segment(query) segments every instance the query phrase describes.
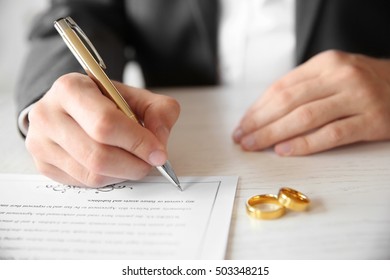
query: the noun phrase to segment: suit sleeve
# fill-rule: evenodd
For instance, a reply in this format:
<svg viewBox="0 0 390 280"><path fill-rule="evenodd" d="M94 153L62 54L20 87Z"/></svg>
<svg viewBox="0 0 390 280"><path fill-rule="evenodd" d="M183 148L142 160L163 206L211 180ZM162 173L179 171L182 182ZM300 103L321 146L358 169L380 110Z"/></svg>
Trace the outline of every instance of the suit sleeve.
<svg viewBox="0 0 390 280"><path fill-rule="evenodd" d="M111 79L122 81L123 71L127 60L125 54L126 30L125 17L123 13L123 2L114 0L110 1L105 0L90 1L86 0L70 1L58 1L53 1L49 9L41 15L37 19L33 25L29 37L29 51L23 65L16 91L15 98L18 115L26 108L41 98L50 88L55 80L66 73L75 72L85 73L76 59L67 47L54 27L54 21L62 17L71 16L84 31L100 54L107 66L107 73Z"/></svg>

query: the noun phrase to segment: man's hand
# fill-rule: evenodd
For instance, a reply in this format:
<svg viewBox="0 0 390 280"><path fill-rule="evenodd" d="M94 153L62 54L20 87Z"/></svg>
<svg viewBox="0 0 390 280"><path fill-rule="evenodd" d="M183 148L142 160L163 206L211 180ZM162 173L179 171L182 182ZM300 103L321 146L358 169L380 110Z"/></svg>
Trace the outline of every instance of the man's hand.
<svg viewBox="0 0 390 280"><path fill-rule="evenodd" d="M144 124L145 128L129 118L117 108L115 104L101 93L95 83L88 76L72 73L60 77L42 99L35 104L29 114L29 129L26 138L26 147L33 157L38 170L45 175L59 182L80 186L98 187L128 179L135 180L142 178L149 172L152 166L163 165L167 159L166 145L171 129L178 118L180 109L178 102L169 97L154 94L146 90L133 88L120 83L115 84L136 115Z"/></svg>
<svg viewBox="0 0 390 280"><path fill-rule="evenodd" d="M390 61L371 58L366 56L350 54L337 51L327 51L316 56L291 72L271 86L249 109L233 134L233 140L241 145L243 149L251 151L260 150L273 146L277 154L285 156L304 155L315 153L343 145L361 141L374 141L390 139Z"/></svg>

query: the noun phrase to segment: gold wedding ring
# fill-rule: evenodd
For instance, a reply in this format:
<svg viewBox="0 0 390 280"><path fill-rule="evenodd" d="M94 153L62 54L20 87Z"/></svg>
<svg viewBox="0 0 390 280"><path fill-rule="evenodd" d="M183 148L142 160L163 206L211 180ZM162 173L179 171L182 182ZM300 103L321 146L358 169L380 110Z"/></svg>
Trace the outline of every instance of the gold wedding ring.
<svg viewBox="0 0 390 280"><path fill-rule="evenodd" d="M254 218L261 219L275 219L281 217L285 212L286 208L290 210L297 211L304 211L309 207L310 201L307 196L296 190L286 187L282 187L279 191L278 195L268 194L256 195L249 198L246 203L246 208L248 215Z"/></svg>
<svg viewBox="0 0 390 280"><path fill-rule="evenodd" d="M298 191L295 190L287 187L284 187L279 190L278 196L278 200L280 204L289 209L295 211L302 211L306 210L310 203L310 201L307 196Z"/></svg>
<svg viewBox="0 0 390 280"><path fill-rule="evenodd" d="M251 197L247 200L246 205L247 213L252 217L259 219L275 219L281 217L285 212L285 208L280 203L276 195L268 194L264 194L262 195L256 195Z"/></svg>

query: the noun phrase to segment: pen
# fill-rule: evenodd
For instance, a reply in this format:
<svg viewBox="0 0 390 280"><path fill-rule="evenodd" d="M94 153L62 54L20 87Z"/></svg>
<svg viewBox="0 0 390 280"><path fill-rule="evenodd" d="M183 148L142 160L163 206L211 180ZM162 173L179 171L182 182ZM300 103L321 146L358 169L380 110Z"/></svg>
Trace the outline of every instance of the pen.
<svg viewBox="0 0 390 280"><path fill-rule="evenodd" d="M68 47L84 69L87 74L97 85L104 95L111 99L126 116L142 125L132 111L127 103L108 77L104 71L106 67L102 59L93 45L85 34L71 17L67 17L65 18L61 18L55 21L54 25ZM169 161L168 161L163 165L157 167L161 174L169 180L174 185L182 191L182 188L178 179ZM88 46L88 47L83 43L85 42Z"/></svg>

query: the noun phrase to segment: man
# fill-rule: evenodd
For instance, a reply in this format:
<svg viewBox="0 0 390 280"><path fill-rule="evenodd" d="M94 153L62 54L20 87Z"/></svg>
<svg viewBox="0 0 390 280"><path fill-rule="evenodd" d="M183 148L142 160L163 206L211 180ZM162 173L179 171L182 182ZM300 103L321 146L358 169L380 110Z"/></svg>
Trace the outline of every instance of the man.
<svg viewBox="0 0 390 280"><path fill-rule="evenodd" d="M166 147L169 132L179 115L179 106L175 100L143 90L132 88L118 82L117 86L127 101L145 123L145 129L130 122L99 91L95 84L86 76L72 72L84 73L53 27L53 21L60 17L71 16L86 32L108 65L108 76L121 82L125 63L134 58L140 63L147 86L173 86L214 85L220 82L217 44L220 5L216 0L194 0L60 1L54 1L50 10L41 17L31 34L32 46L21 81L17 96L22 131L26 136L26 144L39 170L46 175L60 182L77 185L97 186L129 179L137 179L146 175L150 167L163 164L167 160ZM277 154L286 156L311 154L354 142L386 140L390 137L390 62L385 59L390 53L390 20L387 15L390 5L386 0L366 1L296 0L296 61L299 66L271 85L247 112L233 134L233 139L246 150L257 151L273 146ZM26 118L27 112L29 121L28 132Z"/></svg>

